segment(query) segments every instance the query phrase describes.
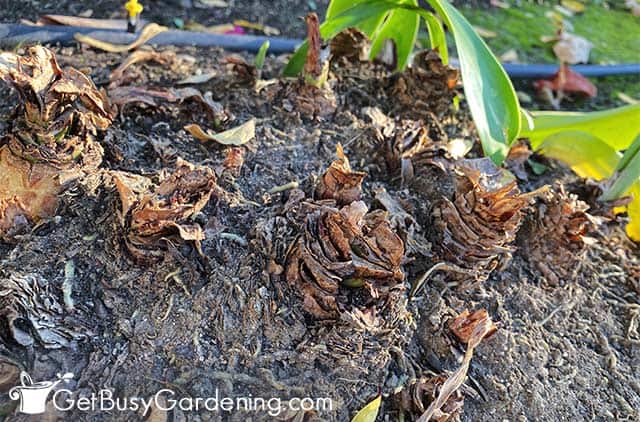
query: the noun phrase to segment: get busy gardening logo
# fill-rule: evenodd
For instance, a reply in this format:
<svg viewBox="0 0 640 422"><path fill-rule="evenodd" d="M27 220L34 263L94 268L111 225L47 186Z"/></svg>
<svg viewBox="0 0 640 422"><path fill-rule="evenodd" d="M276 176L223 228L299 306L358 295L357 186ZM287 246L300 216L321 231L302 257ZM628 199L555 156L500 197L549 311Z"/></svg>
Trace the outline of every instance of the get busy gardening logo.
<svg viewBox="0 0 640 422"><path fill-rule="evenodd" d="M74 397L73 391L66 388L57 388L60 384L65 384L75 376L71 373L57 374L57 380L34 382L29 374L23 371L20 377L21 384L10 389L9 397L18 403L17 411L24 414L35 415L45 413L49 399L56 410L64 412L71 411L91 412L112 411L127 411L148 413L153 407L166 412L177 409L187 412L197 411L220 412L265 412L274 418L284 412L293 411L312 412L310 411L329 412L333 410L333 400L329 398L301 398L295 397L285 401L277 397L223 397L217 388L211 397L178 397L174 391L166 388L158 390L155 394L149 397L114 397L113 390L104 388L85 396Z"/></svg>

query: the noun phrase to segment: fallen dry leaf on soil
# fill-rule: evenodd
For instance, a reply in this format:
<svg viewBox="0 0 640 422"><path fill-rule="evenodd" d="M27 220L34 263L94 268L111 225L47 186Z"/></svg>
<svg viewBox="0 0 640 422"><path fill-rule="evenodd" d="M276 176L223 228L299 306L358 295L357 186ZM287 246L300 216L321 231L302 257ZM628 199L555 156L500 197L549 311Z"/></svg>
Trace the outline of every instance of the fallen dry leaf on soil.
<svg viewBox="0 0 640 422"><path fill-rule="evenodd" d="M158 107L163 103L182 103L188 100L194 100L203 105L213 120L222 123L226 121L228 117L221 104L213 100L211 92L208 92L203 95L198 89L191 87L178 88L178 89L153 88L130 86L116 86L108 91L109 98L114 105L118 106L121 112L126 104L145 104L152 107Z"/></svg>
<svg viewBox="0 0 640 422"><path fill-rule="evenodd" d="M563 31L562 30L558 42L554 45L553 50L557 58L563 63L571 64L588 63L590 51L593 47L593 44L583 37Z"/></svg>
<svg viewBox="0 0 640 422"><path fill-rule="evenodd" d="M191 220L191 217L200 212L209 201L217 187L215 173L209 167L197 166L178 158L175 172L165 177L157 187L147 178L123 172L114 172L113 179L118 191L121 203L120 222L125 232L125 244L132 255L137 259L143 261L161 257L163 252L158 250L158 243L161 238L176 236L181 239L195 241L197 248L199 241L204 239L204 233L199 225Z"/></svg>
<svg viewBox="0 0 640 422"><path fill-rule="evenodd" d="M498 265L510 259L513 249L512 244L522 221L522 210L539 191L526 194L521 194L514 178L505 171L496 167L488 158L461 161L458 168L460 172L456 179L456 190L452 201L446 198L436 205L433 212L435 225L440 230L440 241L436 246L442 259L475 272L477 282L484 281Z"/></svg>
<svg viewBox="0 0 640 422"><path fill-rule="evenodd" d="M453 319L449 324L449 328L462 344L467 344L470 340L471 336L477 325L486 319L491 320L486 309L481 309L471 312L466 309ZM492 323L485 336L488 337L492 335L498 328Z"/></svg>
<svg viewBox="0 0 640 422"><path fill-rule="evenodd" d="M104 130L111 124L113 116L107 99L86 75L73 68L60 69L53 53L44 47L36 46L28 49L26 56L19 56L13 53L0 53L0 78L17 90L21 101L13 113L8 132L0 141L0 220L0 235L10 230L14 223L33 222L50 215L55 211L57 196L65 183L99 167L102 161L103 149L94 139L99 130Z"/></svg>
<svg viewBox="0 0 640 422"><path fill-rule="evenodd" d="M469 336L466 351L461 366L448 378L438 387L439 391L437 397L430 404L426 411L416 420L419 422L428 422L433 418L438 421L445 421L450 419L452 414L447 412L447 405L451 406L454 412L461 410L456 401L450 402L451 399L464 383L475 348L479 345L482 340L495 330L495 326L488 315L484 315L483 318L474 321L473 328Z"/></svg>
<svg viewBox="0 0 640 422"><path fill-rule="evenodd" d="M245 144L255 137L255 119L251 119L241 125L219 133L215 133L208 130L205 132L198 124L192 124L185 126L185 129L193 136L202 141L214 141L223 145L229 145L240 146Z"/></svg>
<svg viewBox="0 0 640 422"><path fill-rule="evenodd" d="M120 84L127 68L136 63L148 61L153 61L164 65L169 63L175 59L175 53L171 51L167 51L157 52L153 50L138 50L133 52L115 69L111 73L109 78L112 84Z"/></svg>
<svg viewBox="0 0 640 422"><path fill-rule="evenodd" d="M597 88L590 80L573 70L567 64L562 64L556 74L549 80L541 80L535 81L534 85L539 92L546 89L560 93L560 99L564 93L582 95L593 98L597 95Z"/></svg>
<svg viewBox="0 0 640 422"><path fill-rule="evenodd" d="M545 278L553 285L560 285L562 281L567 281L579 260L583 251L594 242L594 239L588 238L587 234L595 230L601 224L601 220L587 213L589 206L575 195L566 193L563 184L557 183L553 188L539 197L535 213L528 218L523 230L531 235L526 237L526 256L530 263L536 266Z"/></svg>
<svg viewBox="0 0 640 422"><path fill-rule="evenodd" d="M396 399L402 412L408 412L416 418L424 413L428 405L436 400L443 385L447 378L445 374L428 377L421 377L396 395ZM464 394L459 390L455 390L447 399L440 408L434 414L432 419L441 422L458 420L461 415L464 404Z"/></svg>
<svg viewBox="0 0 640 422"><path fill-rule="evenodd" d="M123 53L134 49L144 44L159 34L168 30L168 28L154 23L152 23L145 26L140 33L139 37L132 43L124 45L118 45L95 39L91 37L78 33L73 36L79 42L104 51L115 53Z"/></svg>
<svg viewBox="0 0 640 422"><path fill-rule="evenodd" d="M318 199L334 199L340 206L345 205L360 199L362 182L366 176L365 172L352 171L348 158L345 155L341 144L337 144L336 150L337 160L333 161L328 170L320 178L315 190L315 194Z"/></svg>

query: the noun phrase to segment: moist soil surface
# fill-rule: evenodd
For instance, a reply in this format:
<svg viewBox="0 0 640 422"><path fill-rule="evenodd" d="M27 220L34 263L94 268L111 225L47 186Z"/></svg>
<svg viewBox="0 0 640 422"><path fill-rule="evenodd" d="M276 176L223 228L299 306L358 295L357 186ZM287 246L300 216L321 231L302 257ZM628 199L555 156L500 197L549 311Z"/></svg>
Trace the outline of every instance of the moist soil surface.
<svg viewBox="0 0 640 422"><path fill-rule="evenodd" d="M523 222L513 243L515 250L485 281L472 283L451 272L434 272L413 296L408 292L429 268L448 259L442 252L443 235L435 211L443 199L453 199L456 161L443 152L414 165L415 178L401 179L382 153L374 126L381 114L428 130L430 142L440 145L459 138L474 142L468 158L478 157L478 140L463 101L461 111L450 110L450 98L433 96L438 84L411 84L412 74L394 75L382 65L334 62L328 90L308 90L297 80L278 81L257 91L251 79L228 63L228 53L213 49L161 49L175 58L169 64L139 63L129 68L128 84L145 87L171 87L192 74L215 72L216 78L194 86L221 104L227 117L215 130L228 129L255 117L256 137L240 148L244 162L239 172L228 171L229 147L197 140L182 128L194 122L213 129L212 120L200 104L189 102L151 106L128 104L98 140L106 153L100 170L70 185L60 197L57 214L0 246L0 343L0 418L7 420L273 420L267 412L160 411L59 412L49 403L46 416L20 415L6 393L19 382L19 370L27 370L35 380L53 380L58 372L73 372L74 378L66 386L77 398L108 386L117 397L152 397L159 389L171 389L179 397L221 397L332 398L334 410L281 413L279 420L347 420L379 394L383 394L379 420L415 420L420 413L403 407L399 397L420 379L447 376L460 366L465 347L452 334L448 324L463 310L486 309L499 329L476 348L461 394L464 398L461 420L637 420L640 416L640 304L640 263L635 245L623 233L624 218L604 221L578 252L557 250L532 259L531 250L554 237L544 237L536 222L545 205L535 199L523 212ZM406 245L403 280L374 320L344 314L339 320L321 320L305 311L299 290L286 280L287 252L304 230L295 220L297 196L314 199L314 185L336 157L336 144L342 144L354 170L366 172L361 198L370 209L386 209ZM112 176L114 170L158 179L161 173L175 169L177 157L215 170L219 189L204 209L193 218L207 236L198 249L192 241L161 240L162 259L153 263L137 261L124 244L125 233L118 217L121 204ZM127 55L103 53L81 47L54 48L61 66L71 65L90 75L99 88L108 86L110 73ZM595 206L590 186L556 163L534 157L549 168L539 177L526 166L519 187L525 193L546 185L563 188ZM15 92L2 85L2 135L10 125L7 117L19 101ZM266 80L278 76L285 59L271 56L261 78ZM425 99L409 106L398 79L413 88L408 97ZM61 1L51 11L61 13Z"/></svg>

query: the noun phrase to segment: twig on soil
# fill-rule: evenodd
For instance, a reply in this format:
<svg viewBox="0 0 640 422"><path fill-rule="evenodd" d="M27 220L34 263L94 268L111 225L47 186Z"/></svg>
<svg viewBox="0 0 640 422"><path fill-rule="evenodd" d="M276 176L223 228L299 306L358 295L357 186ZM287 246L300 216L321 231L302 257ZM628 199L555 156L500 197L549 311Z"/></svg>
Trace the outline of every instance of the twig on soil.
<svg viewBox="0 0 640 422"><path fill-rule="evenodd" d="M72 296L72 284L75 277L75 266L73 260L69 260L65 262L64 275L64 280L62 284L63 300L65 305L65 309L69 312L74 311L74 304Z"/></svg>
<svg viewBox="0 0 640 422"><path fill-rule="evenodd" d="M173 307L174 301L174 294L171 294L170 298L169 299L169 304L165 313L161 319L159 320L162 322L166 321L168 318Z"/></svg>
<svg viewBox="0 0 640 422"><path fill-rule="evenodd" d="M413 284L409 297L415 296L419 290L427 280L434 272L439 270L446 271L450 271L459 273L471 276L475 276L475 272L471 270L468 270L446 262L439 262L433 266L428 270Z"/></svg>
<svg viewBox="0 0 640 422"><path fill-rule="evenodd" d="M220 235L221 238L230 240L244 247L246 247L248 244L247 240L243 237L232 233L221 232Z"/></svg>
<svg viewBox="0 0 640 422"><path fill-rule="evenodd" d="M299 187L299 182L297 181L292 181L285 184L271 188L268 192L268 193L273 194L285 191L290 189L294 189Z"/></svg>
<svg viewBox="0 0 640 422"><path fill-rule="evenodd" d="M575 301L569 301L571 302L561 304L555 308L544 318L540 321L535 324L539 327L543 326L553 318L559 311L564 310L569 310L573 308L576 304Z"/></svg>

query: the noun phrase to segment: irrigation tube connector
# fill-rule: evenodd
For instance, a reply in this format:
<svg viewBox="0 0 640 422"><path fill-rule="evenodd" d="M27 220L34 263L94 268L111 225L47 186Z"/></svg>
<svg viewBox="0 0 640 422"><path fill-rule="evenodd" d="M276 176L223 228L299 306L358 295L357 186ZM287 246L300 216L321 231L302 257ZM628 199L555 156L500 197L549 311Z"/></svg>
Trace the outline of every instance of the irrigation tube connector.
<svg viewBox="0 0 640 422"><path fill-rule="evenodd" d="M49 43L66 45L74 43L74 34L79 33L104 41L117 44L127 44L135 41L138 35L116 30L107 30L82 27L60 26L32 26L20 24L0 24L0 48L12 48L16 46L37 43L45 44ZM169 30L159 34L151 40L149 44L164 45L208 47L217 47L232 51L244 51L256 53L265 41L270 41L269 52L274 54L291 53L301 44L303 40L275 37L267 37L244 35L232 35L176 30ZM640 75L640 62L631 64L595 65L576 65L571 68L587 77L617 76L628 75ZM559 67L553 64L520 64L504 63L503 67L509 76L514 79L526 79L547 78L552 76L558 71ZM458 65L457 60L451 59L452 65Z"/></svg>

